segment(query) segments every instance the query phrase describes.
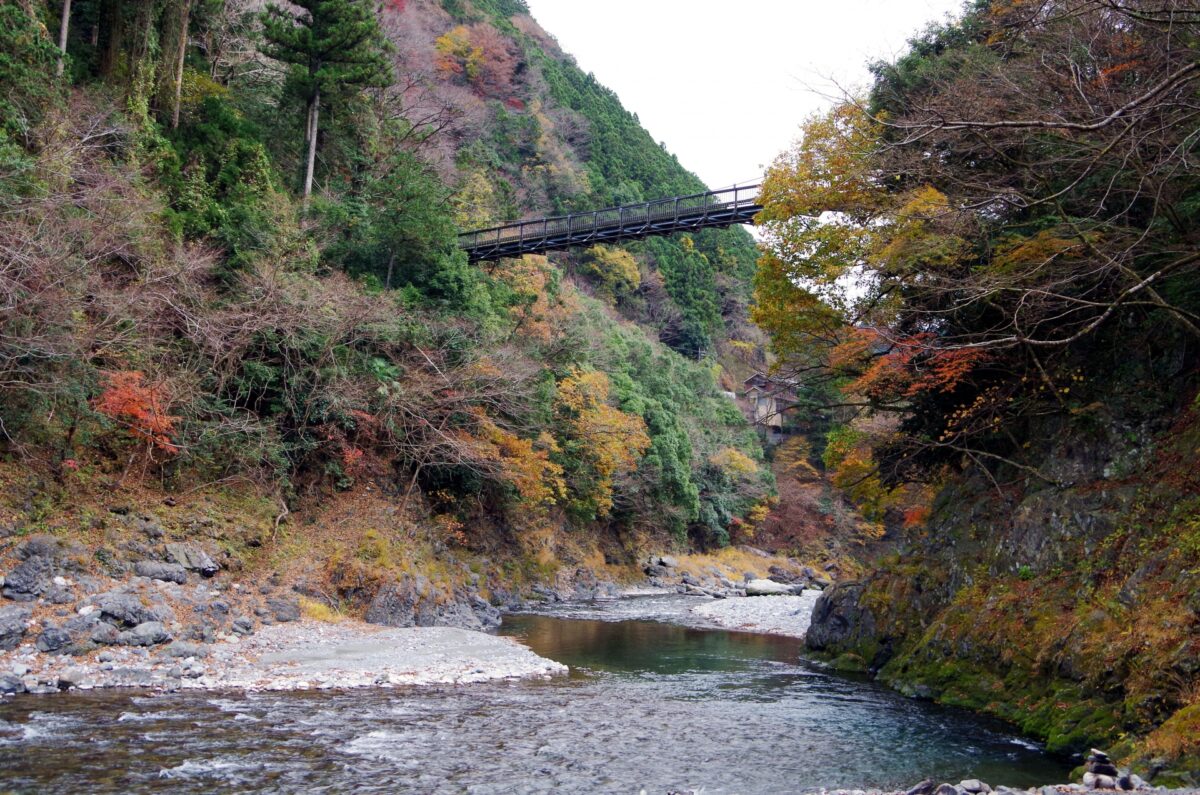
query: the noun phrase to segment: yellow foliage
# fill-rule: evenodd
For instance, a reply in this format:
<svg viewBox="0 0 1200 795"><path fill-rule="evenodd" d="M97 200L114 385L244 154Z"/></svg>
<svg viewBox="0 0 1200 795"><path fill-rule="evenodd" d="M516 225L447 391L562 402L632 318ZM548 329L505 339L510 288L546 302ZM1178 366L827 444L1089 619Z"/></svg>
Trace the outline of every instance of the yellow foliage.
<svg viewBox="0 0 1200 795"><path fill-rule="evenodd" d="M645 422L639 416L623 412L608 404L610 385L608 377L603 372L574 370L557 385L556 412L568 446L567 455L581 463L572 484L576 492L576 502L593 508L598 517L607 516L613 505L613 479L619 473L633 470L650 443Z"/></svg>
<svg viewBox="0 0 1200 795"><path fill-rule="evenodd" d="M435 41L438 68L444 73L465 76L468 81L475 81L479 78L484 56L483 49L473 44L468 29L461 25L438 37Z"/></svg>
<svg viewBox="0 0 1200 795"><path fill-rule="evenodd" d="M731 475L737 476L753 474L759 470L756 462L736 448L726 447L710 456L709 461L712 465Z"/></svg>
<svg viewBox="0 0 1200 795"><path fill-rule="evenodd" d="M584 264L585 272L597 279L600 291L611 300L619 296L632 292L640 286L641 276L637 260L627 250L597 244L587 250L587 258Z"/></svg>
<svg viewBox="0 0 1200 795"><path fill-rule="evenodd" d="M459 227L465 229L476 229L491 226L495 221L496 196L494 186L482 170L472 170L466 175L451 200L454 220Z"/></svg>

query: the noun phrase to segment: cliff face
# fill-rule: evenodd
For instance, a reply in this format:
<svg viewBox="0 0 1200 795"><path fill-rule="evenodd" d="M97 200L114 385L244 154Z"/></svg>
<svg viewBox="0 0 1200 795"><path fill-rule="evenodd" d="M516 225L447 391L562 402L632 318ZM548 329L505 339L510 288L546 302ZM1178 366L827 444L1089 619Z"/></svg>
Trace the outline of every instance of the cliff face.
<svg viewBox="0 0 1200 795"><path fill-rule="evenodd" d="M1174 781L1195 783L1200 769L1200 587L1200 407L1193 403L1168 427L1161 421L1130 427L1115 421L1089 433L1045 434L1062 440L1047 451L1041 471L1057 484L1028 480L1018 486L1000 486L981 478L954 481L941 492L925 533L860 581L841 583L820 598L807 641L810 648L829 655L839 667L872 671L885 682L910 695L977 709L1011 720L1058 751L1077 752L1091 745L1110 747L1141 768L1166 767Z"/></svg>

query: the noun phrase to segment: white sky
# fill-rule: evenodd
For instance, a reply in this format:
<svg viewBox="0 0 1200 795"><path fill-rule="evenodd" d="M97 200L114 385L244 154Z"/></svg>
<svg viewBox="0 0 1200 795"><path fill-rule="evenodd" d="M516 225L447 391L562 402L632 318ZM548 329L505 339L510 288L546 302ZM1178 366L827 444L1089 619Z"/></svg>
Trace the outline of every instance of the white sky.
<svg viewBox="0 0 1200 795"><path fill-rule="evenodd" d="M638 115L644 127L712 188L756 180L771 161L797 137L799 124L810 114L828 106L839 85L864 86L868 83L867 61L881 58L890 60L902 52L907 37L962 7L962 0L678 0L604 0L580 4L579 0L527 0L533 15L585 69L618 94L625 107Z"/></svg>

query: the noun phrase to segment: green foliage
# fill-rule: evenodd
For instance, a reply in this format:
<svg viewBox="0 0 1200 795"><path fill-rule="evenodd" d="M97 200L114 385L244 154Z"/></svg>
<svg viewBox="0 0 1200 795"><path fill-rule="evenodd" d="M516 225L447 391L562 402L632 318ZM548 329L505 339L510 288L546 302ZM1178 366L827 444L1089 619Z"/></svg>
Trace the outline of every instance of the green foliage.
<svg viewBox="0 0 1200 795"><path fill-rule="evenodd" d="M20 143L42 119L47 109L61 101L61 85L53 76L59 54L41 24L17 3L9 2L0 5L0 151L9 139Z"/></svg>
<svg viewBox="0 0 1200 795"><path fill-rule="evenodd" d="M363 0L299 0L292 4L304 10L299 16L277 5L269 5L262 18L266 55L293 66L292 77L306 97L319 92L332 95L341 89L387 85L392 78L391 67L385 56L387 48L375 17L374 3Z"/></svg>
<svg viewBox="0 0 1200 795"><path fill-rule="evenodd" d="M224 273L228 275L246 269L256 257L269 250L276 231L269 207L274 192L275 170L268 156L261 129L246 118L227 96L208 96L200 103L199 112L189 117L177 132L174 143L177 156L167 169L166 182L173 195L174 220L187 238L207 238L222 246L226 254Z"/></svg>

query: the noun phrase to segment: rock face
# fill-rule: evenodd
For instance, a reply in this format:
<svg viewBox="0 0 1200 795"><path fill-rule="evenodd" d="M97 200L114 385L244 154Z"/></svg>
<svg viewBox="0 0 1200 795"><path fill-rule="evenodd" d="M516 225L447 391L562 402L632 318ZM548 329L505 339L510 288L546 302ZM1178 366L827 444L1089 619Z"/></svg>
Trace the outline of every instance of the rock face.
<svg viewBox="0 0 1200 795"><path fill-rule="evenodd" d="M30 608L20 607L0 608L0 652L16 648L24 637L27 624L32 614Z"/></svg>
<svg viewBox="0 0 1200 795"><path fill-rule="evenodd" d="M844 581L835 584L823 592L817 600L806 637L806 647L816 651L848 651L860 648L864 642L874 642L876 631L873 614L859 603L865 584L857 581Z"/></svg>
<svg viewBox="0 0 1200 795"><path fill-rule="evenodd" d="M1200 573L1195 570L1195 521L1200 480L1194 452L1200 448L1200 413L1192 411L1187 418L1153 433L1114 422L1085 438L1068 427L1038 429L1045 443L1029 455L1040 473L1058 485L1032 479L1002 494L983 476L953 478L935 502L928 525L858 582L841 582L827 590L816 605L806 644L837 661L856 661L902 692L997 714L1042 740L1052 752L1081 753L1090 746L1123 743L1122 754L1140 769L1150 769L1158 755L1139 741L1158 726L1188 735L1191 730L1190 695L1200 683ZM1162 763L1164 782L1186 784L1200 767L1200 753L1191 751ZM1088 780L1097 786L1121 780L1112 770L1095 769ZM1126 438L1142 438L1141 457Z"/></svg>
<svg viewBox="0 0 1200 795"><path fill-rule="evenodd" d="M365 618L370 623L396 627L437 626L479 630L496 628L500 625L500 612L476 594L448 593L437 588L424 577L418 575L406 577L382 587L371 602Z"/></svg>

